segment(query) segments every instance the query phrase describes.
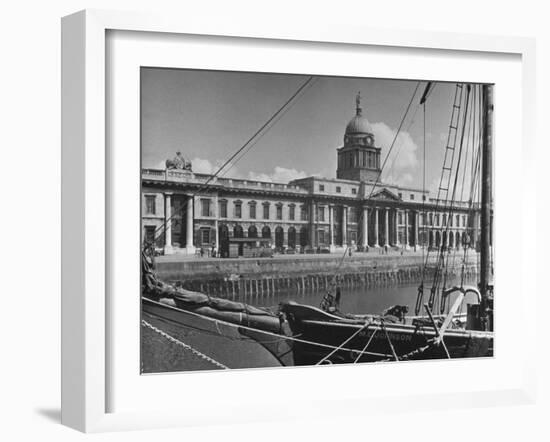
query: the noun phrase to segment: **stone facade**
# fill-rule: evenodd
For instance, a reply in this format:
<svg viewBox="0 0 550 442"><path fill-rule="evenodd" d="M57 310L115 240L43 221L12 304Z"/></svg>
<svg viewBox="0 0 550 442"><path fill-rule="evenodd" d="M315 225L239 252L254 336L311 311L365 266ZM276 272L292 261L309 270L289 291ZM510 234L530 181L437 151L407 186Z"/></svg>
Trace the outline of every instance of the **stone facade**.
<svg viewBox="0 0 550 442"><path fill-rule="evenodd" d="M143 238L152 241L167 254L174 253L193 254L199 248L216 248L223 257L227 255L230 243L239 238L260 238L278 249L325 249L333 251L349 246L361 250L370 247L457 247L474 246L477 241L479 206L472 207L466 202L457 202L450 208L431 197L423 190L386 184L379 181L381 148L376 146L370 125L362 113L358 96L355 116L346 127L343 147L337 149L337 179L311 177L295 180L285 184L216 177L192 172L190 163L183 162L185 167L168 167L164 170L146 169L142 170L142 212ZM170 164L181 163L179 154Z"/></svg>

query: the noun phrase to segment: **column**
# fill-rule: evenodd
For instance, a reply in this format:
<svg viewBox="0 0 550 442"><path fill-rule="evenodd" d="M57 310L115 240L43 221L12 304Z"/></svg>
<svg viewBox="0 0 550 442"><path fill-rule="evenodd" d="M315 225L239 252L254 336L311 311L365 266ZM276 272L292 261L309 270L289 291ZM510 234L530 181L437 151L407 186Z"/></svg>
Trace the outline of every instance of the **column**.
<svg viewBox="0 0 550 442"><path fill-rule="evenodd" d="M408 249L409 249L409 214L408 210L406 210L404 211L405 223L405 248Z"/></svg>
<svg viewBox="0 0 550 442"><path fill-rule="evenodd" d="M384 240L384 246L388 246L389 244L389 208L385 208L384 211L384 220L385 224L384 229L385 227Z"/></svg>
<svg viewBox="0 0 550 442"><path fill-rule="evenodd" d="M368 208L364 207L363 209L363 213L362 234L362 245L365 249L368 245Z"/></svg>
<svg viewBox="0 0 550 442"><path fill-rule="evenodd" d="M188 253L195 253L195 248L193 242L193 236L194 232L193 225L194 215L193 217L194 207L194 200L192 196L188 196L187 202L186 215L186 248Z"/></svg>
<svg viewBox="0 0 550 442"><path fill-rule="evenodd" d="M165 219L164 224L165 241L164 252L166 255L172 253L172 245L171 238L172 240L171 221L171 197L172 193L164 193L164 201L165 205L164 212Z"/></svg>
<svg viewBox="0 0 550 442"><path fill-rule="evenodd" d="M311 247L315 247L316 246L315 242L316 232L316 214L317 216L316 209L316 205L314 201L311 201L310 206L310 223L309 221L310 229L310 233L309 231L310 239L310 243Z"/></svg>
<svg viewBox="0 0 550 442"><path fill-rule="evenodd" d="M343 206L342 215L343 220L342 221L342 240L343 246L347 246L347 210L348 210L347 206Z"/></svg>
<svg viewBox="0 0 550 442"><path fill-rule="evenodd" d="M479 223L480 213L479 211L475 211L473 216L472 231L472 238L473 238L471 246L472 248L477 249L480 234L479 229L480 221Z"/></svg>
<svg viewBox="0 0 550 442"><path fill-rule="evenodd" d="M219 206L218 195L216 194L214 203L215 205L214 211L215 215L215 248L217 253L219 254Z"/></svg>
<svg viewBox="0 0 550 442"><path fill-rule="evenodd" d="M330 251L332 252L334 248L334 208L331 204L329 207L329 227L330 233L329 231L330 237Z"/></svg>
<svg viewBox="0 0 550 442"><path fill-rule="evenodd" d="M375 216L374 223L375 223L374 228L374 247L379 247L379 227L378 208L375 208L374 211Z"/></svg>
<svg viewBox="0 0 550 442"><path fill-rule="evenodd" d="M398 216L399 212L397 208L394 212L394 245L397 246L399 245L398 224Z"/></svg>
<svg viewBox="0 0 550 442"><path fill-rule="evenodd" d="M418 211L415 211L414 214L414 245L415 247L419 245L418 234L419 215Z"/></svg>

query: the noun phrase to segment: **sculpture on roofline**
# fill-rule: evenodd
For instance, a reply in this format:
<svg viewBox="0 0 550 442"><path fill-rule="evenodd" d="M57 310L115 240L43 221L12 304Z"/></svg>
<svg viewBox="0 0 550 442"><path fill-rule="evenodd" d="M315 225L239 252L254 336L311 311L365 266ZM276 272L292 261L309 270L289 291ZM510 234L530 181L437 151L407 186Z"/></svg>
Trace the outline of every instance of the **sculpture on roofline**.
<svg viewBox="0 0 550 442"><path fill-rule="evenodd" d="M182 154L178 151L173 159L167 159L165 165L166 163L166 169L174 170L174 169L178 170L182 170L192 172L192 162L184 158Z"/></svg>

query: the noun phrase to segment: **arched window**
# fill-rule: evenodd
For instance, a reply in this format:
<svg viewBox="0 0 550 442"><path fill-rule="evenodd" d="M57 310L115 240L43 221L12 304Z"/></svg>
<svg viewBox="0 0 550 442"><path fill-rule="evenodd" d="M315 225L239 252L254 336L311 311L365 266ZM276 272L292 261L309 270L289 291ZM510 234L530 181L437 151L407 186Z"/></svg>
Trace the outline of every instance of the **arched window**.
<svg viewBox="0 0 550 442"><path fill-rule="evenodd" d="M283 227L277 227L275 230L275 246L280 249L281 248L283 247L284 241L284 232L282 228Z"/></svg>
<svg viewBox="0 0 550 442"><path fill-rule="evenodd" d="M258 234L256 226L252 225L248 228L248 237L251 238L257 238Z"/></svg>
<svg viewBox="0 0 550 442"><path fill-rule="evenodd" d="M235 225L233 231L233 236L236 238L242 238L243 236L243 230L242 226L238 225Z"/></svg>
<svg viewBox="0 0 550 442"><path fill-rule="evenodd" d="M271 231L269 226L264 226L262 229L262 238L271 238Z"/></svg>
<svg viewBox="0 0 550 442"><path fill-rule="evenodd" d="M308 244L309 240L308 229L307 227L302 227L300 230L300 244L303 248L304 247Z"/></svg>
<svg viewBox="0 0 550 442"><path fill-rule="evenodd" d="M296 244L296 230L294 227L290 227L288 231L288 246L291 248L295 248Z"/></svg>

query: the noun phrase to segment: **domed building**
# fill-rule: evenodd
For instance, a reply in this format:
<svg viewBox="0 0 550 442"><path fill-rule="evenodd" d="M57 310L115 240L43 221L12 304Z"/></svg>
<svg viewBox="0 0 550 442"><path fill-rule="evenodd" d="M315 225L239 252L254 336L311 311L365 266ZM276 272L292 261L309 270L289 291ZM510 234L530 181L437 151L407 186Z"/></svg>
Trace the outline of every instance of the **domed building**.
<svg viewBox="0 0 550 442"><path fill-rule="evenodd" d="M214 177L208 174L193 173L190 165L178 158L168 163L166 169L142 169L142 232L144 241L153 242L167 254L188 254L215 249L221 257L247 256L248 246L261 241L280 251L302 253L309 250L342 251L349 246L363 253L371 247L437 247L441 244L455 248L469 247L477 242L478 225L477 216L479 209L470 207L469 202L455 202L452 218L448 219L442 208L425 190L385 183L380 180L382 147L376 145L375 134L361 106L361 97L359 93L356 98L355 114L345 127L343 146L337 148L337 163L336 178L311 176L284 183L276 183L226 177Z"/></svg>
<svg viewBox="0 0 550 442"><path fill-rule="evenodd" d="M359 93L356 98L356 114L349 122L346 127L344 138L344 146L337 149L338 160L337 165L337 178L358 181L377 181L381 172L380 165L380 161L381 147L376 147L374 134L371 126L367 119L363 114L360 102L361 98Z"/></svg>

